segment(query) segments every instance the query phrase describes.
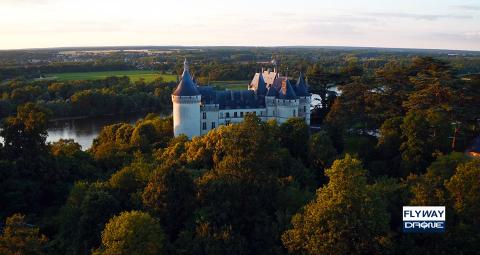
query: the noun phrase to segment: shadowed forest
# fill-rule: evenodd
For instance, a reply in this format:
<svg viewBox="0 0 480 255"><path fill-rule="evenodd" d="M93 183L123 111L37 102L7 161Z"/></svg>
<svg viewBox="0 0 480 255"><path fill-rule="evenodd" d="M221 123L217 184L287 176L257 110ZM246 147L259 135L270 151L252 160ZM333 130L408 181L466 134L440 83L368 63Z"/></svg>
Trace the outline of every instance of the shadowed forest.
<svg viewBox="0 0 480 255"><path fill-rule="evenodd" d="M477 254L480 243L480 163L471 146L480 133L480 74L461 73L452 61L424 56L409 57L404 61L391 60L374 67L366 67L364 61L351 59L331 69L322 61L308 62L296 69L306 72L311 92L321 95L322 103L312 111L312 122L321 128L312 132L302 119L292 118L280 126L275 121L263 122L254 115L247 115L243 123L220 127L192 140L184 136L173 137L173 120L150 113L133 125L122 123L106 126L86 152L71 139L46 144L48 120L58 116L94 115L103 110L102 114L120 112L130 107L127 102L139 103L133 107L153 109L171 107L170 95L176 84L159 81L148 83L120 77L96 81L34 82L25 77L8 80L0 86L2 117L0 155L0 217L1 221L0 254L341 254ZM446 205L446 234L402 234L402 207L407 205ZM337 95L331 89L334 85L342 92ZM200 81L208 76L196 71Z"/></svg>

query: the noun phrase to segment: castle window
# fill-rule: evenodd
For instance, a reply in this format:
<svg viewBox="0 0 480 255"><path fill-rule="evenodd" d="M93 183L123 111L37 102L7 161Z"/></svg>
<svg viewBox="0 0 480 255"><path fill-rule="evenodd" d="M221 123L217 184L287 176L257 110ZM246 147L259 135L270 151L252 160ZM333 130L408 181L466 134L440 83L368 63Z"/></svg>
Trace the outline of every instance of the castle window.
<svg viewBox="0 0 480 255"><path fill-rule="evenodd" d="M297 116L296 115L296 110L293 110L293 117Z"/></svg>
<svg viewBox="0 0 480 255"><path fill-rule="evenodd" d="M306 107L305 105L303 110L306 114Z"/></svg>
<svg viewBox="0 0 480 255"><path fill-rule="evenodd" d="M228 111L226 114L226 118L230 118L230 113Z"/></svg>
<svg viewBox="0 0 480 255"><path fill-rule="evenodd" d="M237 118L237 112L234 112L234 118Z"/></svg>
<svg viewBox="0 0 480 255"><path fill-rule="evenodd" d="M205 130L207 129L207 125L206 122L203 122L202 125L202 129Z"/></svg>
<svg viewBox="0 0 480 255"><path fill-rule="evenodd" d="M206 112L203 112L203 119L206 119L207 115L206 116Z"/></svg>
<svg viewBox="0 0 480 255"><path fill-rule="evenodd" d="M223 113L220 113L220 118L223 118Z"/></svg>
<svg viewBox="0 0 480 255"><path fill-rule="evenodd" d="M244 113L242 112L240 112L240 117L243 118L244 117Z"/></svg>
<svg viewBox="0 0 480 255"><path fill-rule="evenodd" d="M214 129L216 125L215 121L214 123L213 121L211 124L211 129Z"/></svg>

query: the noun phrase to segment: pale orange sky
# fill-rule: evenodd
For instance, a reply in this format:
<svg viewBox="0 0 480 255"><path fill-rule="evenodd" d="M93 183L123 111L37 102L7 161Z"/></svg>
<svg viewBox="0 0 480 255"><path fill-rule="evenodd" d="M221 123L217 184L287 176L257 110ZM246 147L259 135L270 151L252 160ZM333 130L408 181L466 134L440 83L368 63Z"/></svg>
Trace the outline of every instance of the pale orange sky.
<svg viewBox="0 0 480 255"><path fill-rule="evenodd" d="M393 47L416 48L439 48L480 50L480 1L458 0L405 0L401 1L385 0L362 0L330 1L298 0L294 1L276 0L251 1L178 0L174 1L142 0L131 1L121 0L84 0L80 1L44 0L0 0L0 49L72 46L160 45L237 45L270 46L308 45Z"/></svg>

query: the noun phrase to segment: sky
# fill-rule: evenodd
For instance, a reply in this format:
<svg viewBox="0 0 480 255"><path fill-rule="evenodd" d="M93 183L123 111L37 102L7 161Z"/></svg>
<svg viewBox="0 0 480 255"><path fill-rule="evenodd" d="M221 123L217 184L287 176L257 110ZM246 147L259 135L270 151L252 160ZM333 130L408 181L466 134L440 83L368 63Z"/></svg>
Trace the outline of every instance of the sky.
<svg viewBox="0 0 480 255"><path fill-rule="evenodd" d="M218 45L241 46L351 46L480 50L480 0L300 0L164 0L0 0L0 49L91 46L175 45L190 46L214 46Z"/></svg>

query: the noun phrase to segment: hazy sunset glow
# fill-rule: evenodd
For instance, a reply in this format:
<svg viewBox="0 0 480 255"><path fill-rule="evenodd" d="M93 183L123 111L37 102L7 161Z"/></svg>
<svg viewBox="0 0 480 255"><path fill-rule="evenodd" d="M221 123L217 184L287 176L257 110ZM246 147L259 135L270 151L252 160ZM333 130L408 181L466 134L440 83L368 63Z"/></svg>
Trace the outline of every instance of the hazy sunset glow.
<svg viewBox="0 0 480 255"><path fill-rule="evenodd" d="M480 1L456 0L407 0L403 1L379 0L314 1L310 0L284 1L286 0L242 1L187 0L165 1L143 0L132 1L122 0L95 0L72 1L50 0L1 0L0 5L0 49L77 46L178 45L227 45L282 46L293 45L399 47L412 48L438 48L480 50Z"/></svg>

